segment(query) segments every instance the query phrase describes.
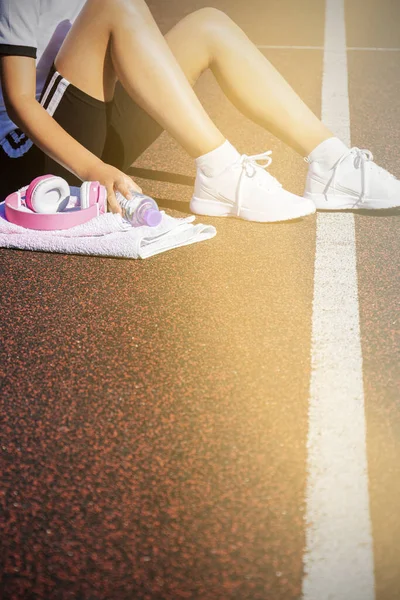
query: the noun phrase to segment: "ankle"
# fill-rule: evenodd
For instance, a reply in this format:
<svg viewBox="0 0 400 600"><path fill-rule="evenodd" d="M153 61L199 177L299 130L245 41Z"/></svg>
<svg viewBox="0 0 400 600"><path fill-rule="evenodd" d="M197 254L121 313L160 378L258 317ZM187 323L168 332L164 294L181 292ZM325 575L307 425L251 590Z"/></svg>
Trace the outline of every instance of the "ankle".
<svg viewBox="0 0 400 600"><path fill-rule="evenodd" d="M228 140L226 140L220 145L211 151L196 158L195 163L197 168L201 170L203 174L209 177L213 177L219 174L239 158L240 154Z"/></svg>
<svg viewBox="0 0 400 600"><path fill-rule="evenodd" d="M317 162L324 170L331 170L337 162L349 148L337 137L329 137L313 149L310 154L306 157L306 161L309 163Z"/></svg>

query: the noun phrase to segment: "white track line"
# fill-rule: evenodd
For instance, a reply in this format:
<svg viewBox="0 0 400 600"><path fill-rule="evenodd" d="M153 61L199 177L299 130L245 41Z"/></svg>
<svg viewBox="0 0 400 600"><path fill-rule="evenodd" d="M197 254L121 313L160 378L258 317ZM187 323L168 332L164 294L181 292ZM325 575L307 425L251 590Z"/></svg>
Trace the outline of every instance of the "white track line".
<svg viewBox="0 0 400 600"><path fill-rule="evenodd" d="M296 46L274 45L258 45L257 48L262 49L270 49L293 50L316 50L323 51L325 47L321 46ZM400 48L392 47L347 47L347 51L369 51L392 52L400 52Z"/></svg>
<svg viewBox="0 0 400 600"><path fill-rule="evenodd" d="M347 50L354 51L370 51L389 52L399 52L400 48L390 47L348 47Z"/></svg>
<svg viewBox="0 0 400 600"><path fill-rule="evenodd" d="M369 504L361 344L360 337L354 218L352 214L318 214L313 313L312 354L312 368L309 412L306 552L304 558L303 600L373 600L375 596L373 553ZM350 146L350 128L344 0L326 0L325 48L322 99L322 117L324 122Z"/></svg>
<svg viewBox="0 0 400 600"><path fill-rule="evenodd" d="M291 46L269 45L257 45L258 50L259 49L282 49L287 50L285 49L294 50L324 50L324 47L320 46Z"/></svg>

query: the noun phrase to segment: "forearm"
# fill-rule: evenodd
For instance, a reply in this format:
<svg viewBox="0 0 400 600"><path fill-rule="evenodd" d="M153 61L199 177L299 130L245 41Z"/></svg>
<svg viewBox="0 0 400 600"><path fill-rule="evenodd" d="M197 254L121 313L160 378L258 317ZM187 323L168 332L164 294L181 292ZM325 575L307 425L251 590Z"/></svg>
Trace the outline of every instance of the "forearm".
<svg viewBox="0 0 400 600"><path fill-rule="evenodd" d="M107 203L112 212L122 212L115 194L116 190L129 199L133 191L141 191L140 187L131 180L126 174L114 167L105 163L89 151L64 130L46 111L35 98L36 74L35 62L32 58L23 56L0 56L1 81L5 103L9 116L32 141L47 155L83 181L98 181L107 189Z"/></svg>
<svg viewBox="0 0 400 600"><path fill-rule="evenodd" d="M11 118L30 139L45 153L83 181L90 179L90 174L103 162L78 142L59 125L34 98L19 99L17 108L9 109Z"/></svg>

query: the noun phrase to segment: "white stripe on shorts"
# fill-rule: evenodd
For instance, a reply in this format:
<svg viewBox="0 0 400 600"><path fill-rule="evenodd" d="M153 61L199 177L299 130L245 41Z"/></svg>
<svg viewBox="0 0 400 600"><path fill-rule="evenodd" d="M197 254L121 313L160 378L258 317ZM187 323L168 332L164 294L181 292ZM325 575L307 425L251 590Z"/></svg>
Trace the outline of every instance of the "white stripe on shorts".
<svg viewBox="0 0 400 600"><path fill-rule="evenodd" d="M21 144L16 149L11 143L11 141L16 135L15 129L5 137L0 143L7 156L11 158L19 158L26 154L30 150L34 143L24 134L20 136L21 140ZM70 83L62 77L51 97L49 104L46 110L50 116L53 116L63 97ZM60 74L56 71L51 80L41 101L41 105L44 106L52 91L55 83ZM18 140L13 142L18 144Z"/></svg>

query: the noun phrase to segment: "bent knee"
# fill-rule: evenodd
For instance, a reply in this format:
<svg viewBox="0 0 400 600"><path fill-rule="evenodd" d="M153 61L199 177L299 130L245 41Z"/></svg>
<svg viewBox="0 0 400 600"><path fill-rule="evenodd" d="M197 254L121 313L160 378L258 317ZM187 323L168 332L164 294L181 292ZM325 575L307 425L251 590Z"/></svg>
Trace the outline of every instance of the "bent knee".
<svg viewBox="0 0 400 600"><path fill-rule="evenodd" d="M235 25L231 18L225 13L221 10L211 7L205 7L191 13L190 17L196 20L198 25L204 29L209 30L213 30L221 28L225 28L230 27Z"/></svg>
<svg viewBox="0 0 400 600"><path fill-rule="evenodd" d="M102 15L111 20L114 18L121 22L121 19L125 19L129 17L143 18L144 13L150 12L145 1L146 0L101 0L100 2L97 0L86 0L86 4L94 7L97 15Z"/></svg>

